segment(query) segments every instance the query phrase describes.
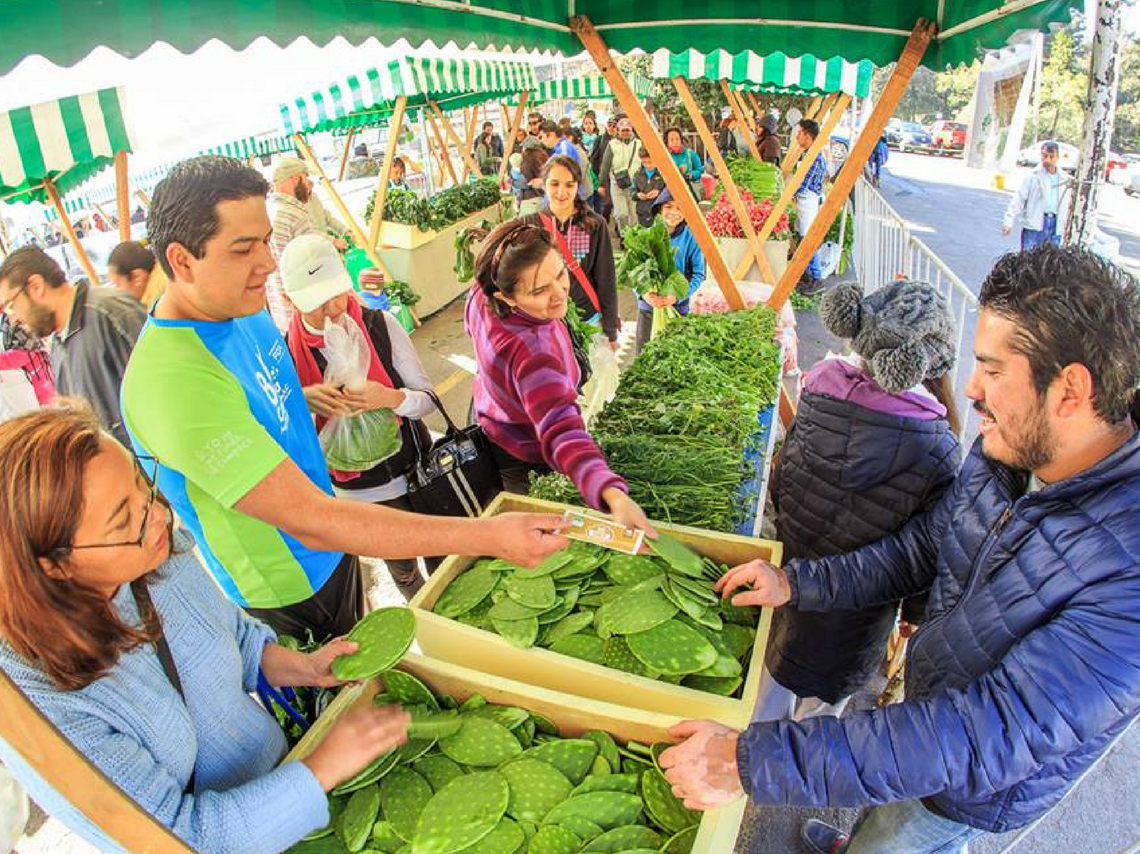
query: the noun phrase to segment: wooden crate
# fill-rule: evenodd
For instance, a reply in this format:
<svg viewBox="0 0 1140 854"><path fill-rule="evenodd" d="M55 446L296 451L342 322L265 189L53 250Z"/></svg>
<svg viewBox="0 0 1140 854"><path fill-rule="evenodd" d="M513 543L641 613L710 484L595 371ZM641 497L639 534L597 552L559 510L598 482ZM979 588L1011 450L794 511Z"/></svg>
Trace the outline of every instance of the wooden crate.
<svg viewBox="0 0 1140 854"><path fill-rule="evenodd" d="M555 723L564 737L574 737L589 729L598 729L608 732L621 742L631 740L647 743L670 740L667 729L678 722L678 718L601 702L586 700L538 687L531 686L409 653L397 667L416 676L438 694L450 695L460 702L477 693L491 703L515 706L543 715ZM691 854L729 854L733 851L747 801L742 798L738 803L704 813ZM382 676L364 683L343 689L310 730L286 757L286 761L305 757L324 736L333 722L347 710L357 705L370 703L372 698L382 688Z"/></svg>
<svg viewBox="0 0 1140 854"><path fill-rule="evenodd" d="M482 672L576 696L683 718L713 720L741 729L749 724L757 697L772 610L763 608L749 668L745 675L741 698L729 698L623 672L540 648L519 649L498 635L434 614L431 610L444 589L478 558L468 556L453 556L444 561L410 604L416 616L416 640L420 652L429 657ZM654 522L656 526L710 559L732 566L761 557L778 565L782 557L782 545L776 542ZM569 506L508 493L502 493L487 507L484 516L513 511L563 513Z"/></svg>

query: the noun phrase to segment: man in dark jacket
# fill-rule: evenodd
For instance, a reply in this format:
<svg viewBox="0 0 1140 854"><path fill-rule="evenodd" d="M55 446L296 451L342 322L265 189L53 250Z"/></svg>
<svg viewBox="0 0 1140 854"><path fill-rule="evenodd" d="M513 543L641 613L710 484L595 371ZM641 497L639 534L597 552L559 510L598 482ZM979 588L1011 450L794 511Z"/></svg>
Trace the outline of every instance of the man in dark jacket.
<svg viewBox="0 0 1140 854"><path fill-rule="evenodd" d="M58 394L83 397L90 403L103 426L126 446L128 441L120 409L120 386L130 356L145 320L145 311L138 300L117 288L94 287L85 281L69 283L63 270L47 253L36 247L26 246L12 252L0 266L0 299L5 311L38 338L49 343Z"/></svg>
<svg viewBox="0 0 1140 854"><path fill-rule="evenodd" d="M900 532L849 554L791 563L782 571L760 561L733 569L719 585L726 595L745 584L753 589L733 598L735 604L797 607L800 611L857 608L930 590L925 622L910 643L905 702L836 718L754 724L742 734L709 722L685 722L672 732L689 740L661 756L668 778L689 806L706 808L748 794L758 804L869 806L850 837L815 820L805 825L805 839L816 852L896 854L956 850L983 832L1001 833L1026 825L1054 807L1140 712L1140 440L1136 432L1140 417L1140 290L1132 277L1088 252L1047 246L1001 258L982 286L975 349L977 365L966 390L981 418L980 435L955 483L934 508L910 521Z"/></svg>

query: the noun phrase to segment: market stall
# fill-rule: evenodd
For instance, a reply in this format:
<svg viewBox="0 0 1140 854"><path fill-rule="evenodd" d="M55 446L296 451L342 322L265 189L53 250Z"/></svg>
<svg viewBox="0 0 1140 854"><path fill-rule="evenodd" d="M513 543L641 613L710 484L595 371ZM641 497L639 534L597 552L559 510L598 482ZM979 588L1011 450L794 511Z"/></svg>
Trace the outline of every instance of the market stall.
<svg viewBox="0 0 1140 854"><path fill-rule="evenodd" d="M127 185L127 156L134 144L125 119L123 90L111 88L11 110L0 115L0 203L37 202L51 204L81 265L92 283L98 283L100 278L77 235L62 197L109 166L115 166L120 227L129 235L129 191Z"/></svg>
<svg viewBox="0 0 1140 854"><path fill-rule="evenodd" d="M373 196L365 216L369 223L366 236L361 228L357 245L376 255L376 263L390 280L408 282L419 298L417 309L421 315L432 314L463 292L466 286L453 273L455 237L463 228L486 221L497 222L501 218L497 182L478 190L467 186L468 174L478 181L484 178L472 154L479 105L531 91L536 86L531 65L525 62L478 59L401 58L380 67L369 69L280 105L284 130L295 139L310 165L324 174L301 135L325 131L343 132L384 123L387 127L387 146ZM389 178L400 134L412 110L419 110L421 121L431 127L436 140L435 154L454 186L426 201L406 192L389 194ZM461 138L446 112L460 112L465 136ZM463 168L458 171L452 161L451 149L456 149ZM332 184L328 185L336 203L340 196ZM347 222L355 220L340 201Z"/></svg>

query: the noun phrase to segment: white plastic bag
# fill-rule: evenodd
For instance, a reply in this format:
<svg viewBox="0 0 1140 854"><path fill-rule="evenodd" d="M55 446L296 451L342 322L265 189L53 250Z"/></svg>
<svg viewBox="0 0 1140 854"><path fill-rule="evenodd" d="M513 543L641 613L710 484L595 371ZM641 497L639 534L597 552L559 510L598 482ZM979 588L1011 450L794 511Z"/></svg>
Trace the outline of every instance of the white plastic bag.
<svg viewBox="0 0 1140 854"><path fill-rule="evenodd" d="M617 353L612 350L606 337L601 334L594 334L588 355L592 373L590 378L584 386L580 395L580 406L584 422L588 426L590 422L615 395L620 378L620 371Z"/></svg>
<svg viewBox="0 0 1140 854"><path fill-rule="evenodd" d="M398 419L390 409L376 409L343 416L332 416L321 429L318 438L328 464L333 470L355 472L366 471L396 454L403 447ZM365 390L372 353L365 334L351 317L346 314L334 321L326 318L324 331L325 343L321 350L327 362L324 377L326 383L357 393Z"/></svg>
<svg viewBox="0 0 1140 854"><path fill-rule="evenodd" d="M0 854L13 851L23 834L30 815L30 811L28 799L21 786L6 769L0 766Z"/></svg>

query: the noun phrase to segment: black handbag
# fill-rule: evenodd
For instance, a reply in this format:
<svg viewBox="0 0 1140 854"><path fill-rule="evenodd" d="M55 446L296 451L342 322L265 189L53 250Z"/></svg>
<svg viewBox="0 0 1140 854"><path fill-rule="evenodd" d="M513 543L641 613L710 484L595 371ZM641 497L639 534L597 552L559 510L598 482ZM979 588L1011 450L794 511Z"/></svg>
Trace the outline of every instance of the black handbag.
<svg viewBox="0 0 1140 854"><path fill-rule="evenodd" d="M411 431L416 448L416 458L405 474L408 489L407 498L414 511L431 515L477 517L503 487L490 442L478 424L461 429L457 427L434 392L426 391L448 426L445 435L426 448L417 431Z"/></svg>

